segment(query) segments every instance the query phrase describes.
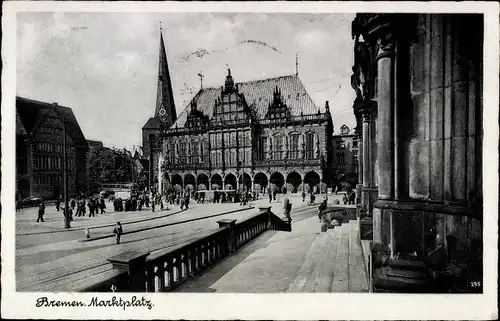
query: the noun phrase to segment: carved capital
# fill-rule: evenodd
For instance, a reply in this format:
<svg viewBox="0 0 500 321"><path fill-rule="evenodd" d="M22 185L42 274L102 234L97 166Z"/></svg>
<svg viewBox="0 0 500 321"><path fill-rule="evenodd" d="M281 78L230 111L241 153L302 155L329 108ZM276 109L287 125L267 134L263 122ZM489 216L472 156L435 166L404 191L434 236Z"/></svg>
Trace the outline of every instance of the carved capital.
<svg viewBox="0 0 500 321"><path fill-rule="evenodd" d="M388 26L378 31L378 35L377 46L378 47L376 60L383 58L388 57L394 57L394 50L395 46L396 38L394 34Z"/></svg>

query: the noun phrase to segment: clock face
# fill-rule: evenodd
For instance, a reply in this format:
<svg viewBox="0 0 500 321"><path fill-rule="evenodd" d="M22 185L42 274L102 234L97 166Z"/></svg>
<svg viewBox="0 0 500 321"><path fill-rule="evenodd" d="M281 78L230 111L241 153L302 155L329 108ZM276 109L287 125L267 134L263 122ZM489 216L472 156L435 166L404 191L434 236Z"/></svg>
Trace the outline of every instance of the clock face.
<svg viewBox="0 0 500 321"><path fill-rule="evenodd" d="M159 113L161 117L162 116L165 116L166 114L166 113L165 109L160 109Z"/></svg>

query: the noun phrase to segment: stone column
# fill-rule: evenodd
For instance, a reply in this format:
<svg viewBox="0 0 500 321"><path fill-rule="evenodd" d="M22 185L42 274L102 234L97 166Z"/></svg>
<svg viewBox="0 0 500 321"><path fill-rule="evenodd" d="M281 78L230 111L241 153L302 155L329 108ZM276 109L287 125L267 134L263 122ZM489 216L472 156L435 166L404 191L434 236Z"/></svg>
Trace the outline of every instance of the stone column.
<svg viewBox="0 0 500 321"><path fill-rule="evenodd" d="M158 163L158 185L160 196L162 193L162 181L163 173L162 168L163 156L160 152Z"/></svg>
<svg viewBox="0 0 500 321"><path fill-rule="evenodd" d="M255 177L251 176L251 190L253 194L254 192L254 178Z"/></svg>
<svg viewBox="0 0 500 321"><path fill-rule="evenodd" d="M208 185L208 190L212 190L211 183L211 178L212 178L210 175L208 183L209 187Z"/></svg>
<svg viewBox="0 0 500 321"><path fill-rule="evenodd" d="M371 170L372 166L371 162L370 145L371 147L370 136L371 138L370 132L371 112L371 108L367 105L362 112L362 139L363 137L362 145L363 149L362 150L363 174L362 172L363 183L363 187L371 187Z"/></svg>
<svg viewBox="0 0 500 321"><path fill-rule="evenodd" d="M378 199L392 199L394 195L394 132L393 128L394 114L394 74L393 70L394 48L394 40L389 31L387 31L378 39L379 49L377 59L378 73L377 77L378 81L377 86L378 95L377 98L378 102L377 111L377 136L378 182Z"/></svg>

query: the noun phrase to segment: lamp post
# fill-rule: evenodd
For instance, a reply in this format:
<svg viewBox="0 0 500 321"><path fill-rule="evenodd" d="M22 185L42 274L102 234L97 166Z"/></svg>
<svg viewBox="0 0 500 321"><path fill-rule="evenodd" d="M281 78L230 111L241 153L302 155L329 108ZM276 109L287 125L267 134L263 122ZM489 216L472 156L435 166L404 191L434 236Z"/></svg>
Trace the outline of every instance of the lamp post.
<svg viewBox="0 0 500 321"><path fill-rule="evenodd" d="M63 123L63 167L64 195L64 226L65 228L69 228L71 227L70 222L69 207L68 192L68 173L67 175L68 169L67 148L66 125L67 125L65 120Z"/></svg>

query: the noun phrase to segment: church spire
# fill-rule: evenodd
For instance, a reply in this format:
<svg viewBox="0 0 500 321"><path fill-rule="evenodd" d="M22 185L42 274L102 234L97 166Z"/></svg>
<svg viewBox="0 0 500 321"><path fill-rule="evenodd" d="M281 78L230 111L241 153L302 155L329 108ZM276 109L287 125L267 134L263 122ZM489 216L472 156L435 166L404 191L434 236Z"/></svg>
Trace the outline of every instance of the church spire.
<svg viewBox="0 0 500 321"><path fill-rule="evenodd" d="M162 125L167 128L173 124L177 118L173 94L166 53L162 32L161 23L160 24L160 37L159 60L158 82L157 87L157 96L155 117L159 118Z"/></svg>

